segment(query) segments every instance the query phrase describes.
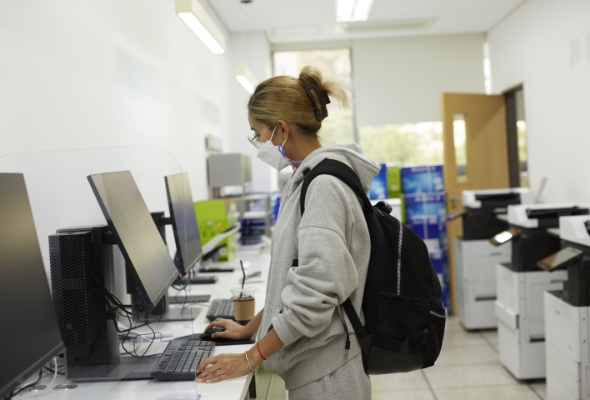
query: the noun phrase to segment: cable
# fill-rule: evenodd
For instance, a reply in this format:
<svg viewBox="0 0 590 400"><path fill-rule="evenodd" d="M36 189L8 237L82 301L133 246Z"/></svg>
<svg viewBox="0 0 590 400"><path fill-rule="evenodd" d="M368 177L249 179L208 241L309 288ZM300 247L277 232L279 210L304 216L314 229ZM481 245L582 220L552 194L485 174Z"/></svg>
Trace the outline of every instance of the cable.
<svg viewBox="0 0 590 400"><path fill-rule="evenodd" d="M55 373L53 374L53 378L45 388L46 389L42 389L36 393L34 393L30 396L24 398L34 397L38 397L45 394L47 389L48 391L55 381L57 377L57 357L53 357L53 364L55 369Z"/></svg>
<svg viewBox="0 0 590 400"><path fill-rule="evenodd" d="M129 323L129 328L121 330L118 326L116 319L112 318L115 328L118 333L125 333L121 347L125 353L123 353L135 357L151 357L157 355L146 355L155 340L156 333L150 325L152 323L160 321L162 317L160 316L151 321L139 325L133 326L132 319L132 312L127 310L120 300L108 290L97 276L91 270L91 275L99 287L94 289L95 290L102 295L106 305L111 313L115 313L123 318L127 319ZM125 347L125 343L132 331L141 327L147 327L151 330L153 338L147 348L141 355L137 354L135 347L133 351L130 351Z"/></svg>
<svg viewBox="0 0 590 400"><path fill-rule="evenodd" d="M31 398L40 396L47 393L47 390L51 388L55 381L57 377L58 373L58 364L57 357L53 357L53 363L54 371L52 368L53 374L53 378L49 384L43 389L36 393L32 393L28 396L20 398ZM41 369L37 378L34 382L27 384L11 394L8 398L9 399L13 397L17 396L27 389L36 385L41 381L43 373L43 369ZM45 366L44 368L49 368Z"/></svg>
<svg viewBox="0 0 590 400"><path fill-rule="evenodd" d="M35 380L24 385L24 386L17 390L11 393L7 398L10 399L18 395L25 390L29 388L38 384L42 377L43 372L42 368L39 372L39 374Z"/></svg>

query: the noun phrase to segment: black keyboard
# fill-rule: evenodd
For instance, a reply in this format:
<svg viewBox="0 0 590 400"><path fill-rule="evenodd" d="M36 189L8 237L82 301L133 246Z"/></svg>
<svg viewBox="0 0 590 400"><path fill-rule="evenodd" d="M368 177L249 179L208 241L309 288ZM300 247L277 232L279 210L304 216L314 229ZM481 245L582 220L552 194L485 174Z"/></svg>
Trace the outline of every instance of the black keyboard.
<svg viewBox="0 0 590 400"><path fill-rule="evenodd" d="M221 318L235 320L234 313L233 301L230 299L215 299L211 301L211 305L206 316L211 322L217 318Z"/></svg>
<svg viewBox="0 0 590 400"><path fill-rule="evenodd" d="M187 337L175 339L170 342L161 356L151 374L154 378L163 381L183 381L194 380L196 376L195 372L202 359L210 357L215 346L214 342L201 341L198 336L187 336Z"/></svg>

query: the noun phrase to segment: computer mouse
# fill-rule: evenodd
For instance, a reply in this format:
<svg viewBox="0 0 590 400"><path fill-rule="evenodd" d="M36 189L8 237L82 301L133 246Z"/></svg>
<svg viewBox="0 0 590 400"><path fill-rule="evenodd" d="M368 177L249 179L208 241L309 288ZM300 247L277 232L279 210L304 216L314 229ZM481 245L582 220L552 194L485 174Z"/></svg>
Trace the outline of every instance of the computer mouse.
<svg viewBox="0 0 590 400"><path fill-rule="evenodd" d="M214 338L212 337L213 333L221 332L225 331L225 329L220 327L213 327L206 333L204 333L200 335L200 339L206 341L229 340L228 339L218 338Z"/></svg>

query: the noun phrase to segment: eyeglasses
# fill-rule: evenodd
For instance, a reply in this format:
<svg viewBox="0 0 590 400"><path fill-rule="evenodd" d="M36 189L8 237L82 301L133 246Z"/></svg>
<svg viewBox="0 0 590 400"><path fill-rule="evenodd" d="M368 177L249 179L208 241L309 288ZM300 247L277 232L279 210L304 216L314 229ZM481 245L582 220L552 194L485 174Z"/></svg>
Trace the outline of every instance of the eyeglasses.
<svg viewBox="0 0 590 400"><path fill-rule="evenodd" d="M273 127L277 124L269 126L267 128L260 132L260 134L257 135L255 134L250 137L250 136L247 137L248 141L258 149L261 147L260 137L261 133L267 130L271 128L275 128Z"/></svg>
<svg viewBox="0 0 590 400"><path fill-rule="evenodd" d="M254 135L247 137L248 141L258 149L260 148L261 144L259 140L259 135L254 134Z"/></svg>

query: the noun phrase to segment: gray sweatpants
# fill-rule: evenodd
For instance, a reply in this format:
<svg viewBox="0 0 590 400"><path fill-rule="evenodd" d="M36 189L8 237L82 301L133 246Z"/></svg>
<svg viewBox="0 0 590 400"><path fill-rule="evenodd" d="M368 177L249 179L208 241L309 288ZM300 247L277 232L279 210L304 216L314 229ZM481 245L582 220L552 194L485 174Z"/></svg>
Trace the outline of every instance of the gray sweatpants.
<svg viewBox="0 0 590 400"><path fill-rule="evenodd" d="M372 396L371 387L371 382L369 376L365 374L362 362L362 355L360 352L359 355L332 373L318 380L312 382L304 386L288 391L288 400L312 400L316 399L329 400L371 400Z"/></svg>

